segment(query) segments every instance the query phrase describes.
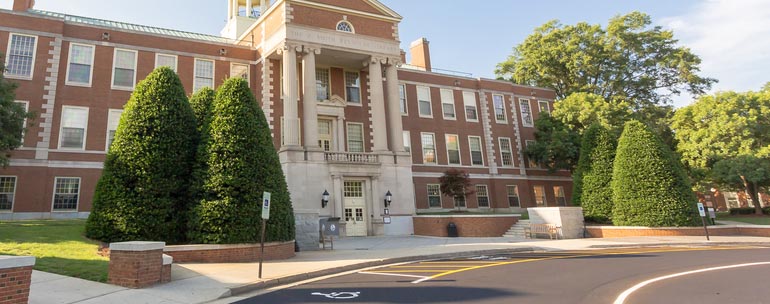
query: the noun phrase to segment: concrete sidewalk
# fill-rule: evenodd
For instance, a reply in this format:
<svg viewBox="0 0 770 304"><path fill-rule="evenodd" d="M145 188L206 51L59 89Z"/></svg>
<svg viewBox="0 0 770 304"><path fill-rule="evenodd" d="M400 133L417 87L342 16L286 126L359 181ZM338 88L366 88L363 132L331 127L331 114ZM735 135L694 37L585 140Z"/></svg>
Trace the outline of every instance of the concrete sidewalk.
<svg viewBox="0 0 770 304"><path fill-rule="evenodd" d="M260 289L361 268L415 260L520 251L547 251L580 250L617 247L654 246L770 245L770 238L756 237L723 236L711 237L711 242L702 237L642 237L562 240L530 240L507 238L447 238L412 236L378 237L348 238L336 240L334 250L300 252L292 259L280 261L268 261L263 264L263 279L258 279L258 263L204 264L174 264L172 268L172 282L143 289L130 289L37 271L33 272L29 303L200 303L213 301ZM217 302L236 301L237 296Z"/></svg>

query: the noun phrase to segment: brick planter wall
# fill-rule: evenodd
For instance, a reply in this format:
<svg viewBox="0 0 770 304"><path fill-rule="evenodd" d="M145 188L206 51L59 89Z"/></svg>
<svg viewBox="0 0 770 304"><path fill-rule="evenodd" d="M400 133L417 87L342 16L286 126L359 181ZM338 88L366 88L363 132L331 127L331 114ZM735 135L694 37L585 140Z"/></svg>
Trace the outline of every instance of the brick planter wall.
<svg viewBox="0 0 770 304"><path fill-rule="evenodd" d="M31 280L32 267L35 263L35 257L23 256L0 256L0 304L13 304L28 303Z"/></svg>
<svg viewBox="0 0 770 304"><path fill-rule="evenodd" d="M643 236L706 236L703 227L662 227L658 228L652 227L626 227L604 226L586 226L587 236L598 238L626 237ZM722 225L718 226L708 226L710 236L749 236L770 237L770 226L748 225Z"/></svg>
<svg viewBox="0 0 770 304"><path fill-rule="evenodd" d="M503 215L493 214L488 215L418 215L413 217L414 231L415 235L431 236L448 237L447 225L451 222L456 224L459 237L500 237L514 225L518 220L521 215L515 214L507 214Z"/></svg>
<svg viewBox="0 0 770 304"><path fill-rule="evenodd" d="M248 262L258 261L260 256L260 244L228 244L226 245L186 245L166 246L164 250L165 254L172 256L175 262L200 263L225 263ZM294 257L294 241L278 242L265 243L265 247L264 251L265 255L264 260L280 260Z"/></svg>
<svg viewBox="0 0 770 304"><path fill-rule="evenodd" d="M143 288L161 282L164 261L163 256L163 249L166 243L160 242L121 242L121 243L110 243L110 257L108 275L108 283L130 288ZM170 260L168 272L170 279Z"/></svg>

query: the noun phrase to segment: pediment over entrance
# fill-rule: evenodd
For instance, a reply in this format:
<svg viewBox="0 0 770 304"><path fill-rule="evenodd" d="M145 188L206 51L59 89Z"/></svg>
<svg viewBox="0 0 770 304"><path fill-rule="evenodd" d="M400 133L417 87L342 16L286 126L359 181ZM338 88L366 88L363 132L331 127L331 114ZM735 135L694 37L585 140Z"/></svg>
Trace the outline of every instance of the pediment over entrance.
<svg viewBox="0 0 770 304"><path fill-rule="evenodd" d="M313 4L317 4L346 9L378 15L396 19L403 19L400 15L393 10L376 0L351 1L349 0L314 0L310 1L304 0L306 1L296 1L298 2L312 5Z"/></svg>

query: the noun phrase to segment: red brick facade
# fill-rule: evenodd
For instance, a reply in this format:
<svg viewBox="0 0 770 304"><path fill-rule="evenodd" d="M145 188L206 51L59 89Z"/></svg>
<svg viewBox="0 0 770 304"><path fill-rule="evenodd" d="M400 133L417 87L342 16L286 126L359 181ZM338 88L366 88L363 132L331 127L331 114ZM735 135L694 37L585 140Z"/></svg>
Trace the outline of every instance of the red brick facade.
<svg viewBox="0 0 770 304"><path fill-rule="evenodd" d="M173 257L175 263L234 263L253 262L258 261L261 254L261 249L260 244L239 244L235 245L194 245L166 246L164 253ZM280 260L294 257L294 242L283 242L279 243L266 243L264 260Z"/></svg>
<svg viewBox="0 0 770 304"><path fill-rule="evenodd" d="M519 217L514 215L500 216L475 216L465 215L463 216L417 216L413 217L414 229L414 234L427 236L448 237L448 232L447 227L449 223L454 223L458 231L458 236L463 237L500 237L513 225L518 221Z"/></svg>
<svg viewBox="0 0 770 304"><path fill-rule="evenodd" d="M110 258L108 274L108 283L131 288L144 288L161 282L161 279L164 271L162 258L163 250L159 249L142 251L125 251L112 249L110 253ZM170 267L167 272L170 279Z"/></svg>
<svg viewBox="0 0 770 304"><path fill-rule="evenodd" d="M24 267L17 267L0 269L0 304L24 304L28 303L30 285L31 281L32 266L26 266Z"/></svg>

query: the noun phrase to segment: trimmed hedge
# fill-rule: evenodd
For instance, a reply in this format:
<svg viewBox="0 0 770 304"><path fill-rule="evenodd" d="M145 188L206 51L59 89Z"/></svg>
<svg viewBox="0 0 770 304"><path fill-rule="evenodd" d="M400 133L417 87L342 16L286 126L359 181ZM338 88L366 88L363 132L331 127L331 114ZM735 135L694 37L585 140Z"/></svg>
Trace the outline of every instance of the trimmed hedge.
<svg viewBox="0 0 770 304"><path fill-rule="evenodd" d="M266 241L286 241L294 239L294 217L287 185L265 116L248 87L247 81L239 78L230 78L217 91L212 112L212 119L209 132L210 140L207 147L209 172L204 185L204 198L194 209L191 215L188 237L193 241L199 243L247 243L259 241L261 201L263 191L271 192L271 211L266 233Z"/></svg>
<svg viewBox="0 0 770 304"><path fill-rule="evenodd" d="M583 134L581 153L574 179L574 191L573 202L583 207L585 218L595 223L611 223L613 204L613 194L611 185L614 159L616 150L616 139L612 132L598 124L592 124Z"/></svg>
<svg viewBox="0 0 770 304"><path fill-rule="evenodd" d="M740 208L733 208L729 209L729 214L732 215L752 215L756 212L755 208L751 207L742 207ZM762 210L763 214L768 215L770 215L770 207L763 207Z"/></svg>
<svg viewBox="0 0 770 304"><path fill-rule="evenodd" d="M182 242L184 238L184 216L179 216L179 211L187 210L189 200L188 191L191 165L194 157L196 139L195 128L195 118L177 74L169 68L163 67L155 70L137 85L125 107L112 144L107 154L102 175L96 186L92 210L86 224L86 235L90 238L107 242L144 240L174 243Z"/></svg>
<svg viewBox="0 0 770 304"><path fill-rule="evenodd" d="M683 167L670 150L662 141L641 122L633 120L626 123L624 130L619 140L614 163L612 184L614 204L612 220L616 226L647 226L654 227L677 226L694 226L698 224L696 203L697 199L689 183Z"/></svg>
<svg viewBox="0 0 770 304"><path fill-rule="evenodd" d="M191 106L196 119L196 129L198 133L198 137L196 155L192 170L192 176L190 188L190 197L193 202L199 202L203 198L203 185L208 173L208 163L209 155L207 151L210 136L209 133L210 124L212 119L212 110L216 92L212 89L208 87L204 87L193 94L190 99Z"/></svg>

